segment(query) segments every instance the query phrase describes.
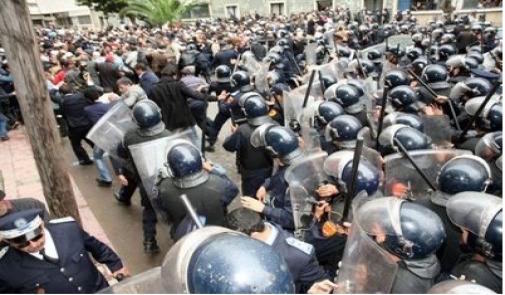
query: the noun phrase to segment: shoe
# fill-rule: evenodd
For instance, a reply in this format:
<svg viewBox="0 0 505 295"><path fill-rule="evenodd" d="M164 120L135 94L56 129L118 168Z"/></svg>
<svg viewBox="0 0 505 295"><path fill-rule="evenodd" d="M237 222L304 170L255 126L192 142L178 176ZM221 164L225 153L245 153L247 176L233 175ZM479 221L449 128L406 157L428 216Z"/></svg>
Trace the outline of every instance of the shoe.
<svg viewBox="0 0 505 295"><path fill-rule="evenodd" d="M145 240L143 243L144 249L144 253L149 254L155 254L161 251L155 239L151 239L153 240Z"/></svg>
<svg viewBox="0 0 505 295"><path fill-rule="evenodd" d="M79 165L84 166L93 165L93 161L88 159L89 160L83 160L79 161Z"/></svg>
<svg viewBox="0 0 505 295"><path fill-rule="evenodd" d="M122 199L118 191L115 191L114 194L115 199L119 202L119 204L129 207L131 205L131 201L130 200L126 200Z"/></svg>
<svg viewBox="0 0 505 295"><path fill-rule="evenodd" d="M96 177L96 181L98 185L98 186L103 187L110 187L112 185L112 181L107 181L97 178Z"/></svg>
<svg viewBox="0 0 505 295"><path fill-rule="evenodd" d="M6 141L10 139L8 136L3 136L5 137L1 137L0 140L2 141Z"/></svg>

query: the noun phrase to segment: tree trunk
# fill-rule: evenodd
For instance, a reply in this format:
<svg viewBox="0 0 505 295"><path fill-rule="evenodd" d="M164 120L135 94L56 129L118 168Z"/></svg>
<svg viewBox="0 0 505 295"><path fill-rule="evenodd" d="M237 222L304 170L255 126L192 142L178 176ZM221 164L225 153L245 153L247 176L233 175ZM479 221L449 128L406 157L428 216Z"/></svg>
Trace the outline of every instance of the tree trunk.
<svg viewBox="0 0 505 295"><path fill-rule="evenodd" d="M39 47L35 38L29 13L25 0L2 0L0 7L0 32L1 42L6 52L18 99L42 184L45 198L52 216L58 217L71 216L80 221L79 215L67 167L64 161L62 147L58 144L59 140L56 123L51 104L39 55Z"/></svg>

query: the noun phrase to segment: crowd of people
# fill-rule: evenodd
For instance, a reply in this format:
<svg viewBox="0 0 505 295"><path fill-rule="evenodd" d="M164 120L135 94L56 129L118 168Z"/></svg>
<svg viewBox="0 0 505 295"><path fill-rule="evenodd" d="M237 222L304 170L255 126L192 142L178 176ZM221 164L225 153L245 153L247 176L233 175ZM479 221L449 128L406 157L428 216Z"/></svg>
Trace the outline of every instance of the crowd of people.
<svg viewBox="0 0 505 295"><path fill-rule="evenodd" d="M141 196L144 252L149 255L160 251L156 238L156 223L161 222L171 226L171 237L176 243L169 251L160 270L114 285L110 291L123 293L133 289L141 293L287 293L399 293L502 292L502 86L502 40L497 28L488 22L473 21L466 16L421 25L407 10L392 18L387 10L376 12L338 9L265 19L257 15L239 20L200 20L195 23L152 28L125 26L98 32L45 28L36 29L46 81L61 134L68 137L80 165L97 165L97 186L110 186L115 176L122 186L113 194L120 204L129 206L137 187ZM108 286L85 252L110 269L119 279L130 275L118 256L107 246L82 230L74 220L49 220L37 203L18 209L5 199L0 223L0 290L4 292L94 293ZM211 162L204 156L219 149L233 153L241 182L235 184L221 164ZM8 98L16 100L6 60L0 72L0 85ZM5 130L11 112L0 108L0 139L8 140ZM226 121L231 120L231 132L219 146L219 134ZM218 113L210 119L206 107L217 102ZM83 140L92 147L93 161L82 145ZM230 203L238 197L240 208L228 211Z"/></svg>

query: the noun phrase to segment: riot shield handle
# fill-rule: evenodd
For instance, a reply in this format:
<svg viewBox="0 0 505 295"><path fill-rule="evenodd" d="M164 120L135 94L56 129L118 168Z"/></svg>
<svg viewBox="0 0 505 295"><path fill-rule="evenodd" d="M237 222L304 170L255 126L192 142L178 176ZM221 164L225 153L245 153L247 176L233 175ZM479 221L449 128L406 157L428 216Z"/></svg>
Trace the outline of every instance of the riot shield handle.
<svg viewBox="0 0 505 295"><path fill-rule="evenodd" d="M429 93L435 98L439 97L438 96L434 90L418 76L416 75L412 69L407 69L408 73L414 77L424 88L426 88ZM452 99L448 96L448 104L451 112L451 116L455 123L455 125L458 131L462 131L461 130L457 117Z"/></svg>
<svg viewBox="0 0 505 295"><path fill-rule="evenodd" d="M473 125L493 95L494 95L498 88L501 83L499 79L494 82L492 90L488 93L484 100L481 104L476 112L472 117L470 121L465 127L464 129L458 138L458 142L462 142L465 137L465 136L469 130Z"/></svg>
<svg viewBox="0 0 505 295"><path fill-rule="evenodd" d="M375 141L376 139L376 148L380 147L379 146L379 138L381 131L382 133L383 125L383 121L384 121L386 105L387 101L387 97L388 87L385 85L384 84L383 93L381 104L381 109L379 118L377 131Z"/></svg>
<svg viewBox="0 0 505 295"><path fill-rule="evenodd" d="M191 218L198 228L199 229L203 228L203 225L198 217L198 216L194 208L188 198L186 194L182 194L180 197L183 203L186 208L187 212L190 216Z"/></svg>
<svg viewBox="0 0 505 295"><path fill-rule="evenodd" d="M401 142L396 138L393 139L393 140L395 144L399 149L402 155L405 156L419 174L423 179L430 187L432 190L437 191L437 189L433 183L428 178L426 174L420 168L414 160L409 154L408 152Z"/></svg>
<svg viewBox="0 0 505 295"><path fill-rule="evenodd" d="M356 144L356 148L354 154L352 165L352 177L350 187L347 191L345 196L345 200L344 207L342 215L341 222L342 224L347 219L351 205L351 202L354 197L356 193L356 189L358 173L358 169L361 157L363 146L364 141L362 137L358 137Z"/></svg>
<svg viewBox="0 0 505 295"><path fill-rule="evenodd" d="M303 103L303 108L305 108L308 102L308 100L310 93L311 89L315 76L315 70L312 70L311 73L307 89L305 93L305 95Z"/></svg>

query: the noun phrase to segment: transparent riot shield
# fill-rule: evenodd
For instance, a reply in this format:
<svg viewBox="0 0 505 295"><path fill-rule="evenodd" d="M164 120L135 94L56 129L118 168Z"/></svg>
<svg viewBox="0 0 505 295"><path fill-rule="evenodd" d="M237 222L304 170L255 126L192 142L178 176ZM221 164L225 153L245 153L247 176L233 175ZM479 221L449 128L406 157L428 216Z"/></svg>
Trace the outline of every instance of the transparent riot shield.
<svg viewBox="0 0 505 295"><path fill-rule="evenodd" d="M268 81L267 79L267 75L269 71L270 63L259 63L256 72L254 72L254 80L255 86L257 90L258 91L264 95L264 94L268 93L269 87Z"/></svg>
<svg viewBox="0 0 505 295"><path fill-rule="evenodd" d="M289 123L294 120L299 121L301 115L303 110L303 104L305 96L308 87L308 83L304 85L296 88L288 92L284 90L283 99L283 108L284 112L285 126L289 126ZM319 82L314 79L311 89L310 89L308 101L307 106L318 100L323 100L323 94Z"/></svg>
<svg viewBox="0 0 505 295"><path fill-rule="evenodd" d="M137 144L128 146L132 157L143 186L150 199L153 201L153 206L155 205L158 195L156 187L156 183L157 183L165 166L167 153L171 144L177 140L184 140L191 143L192 131L193 130L189 129L188 130L168 136Z"/></svg>
<svg viewBox="0 0 505 295"><path fill-rule="evenodd" d="M396 153L391 155L386 156L384 160L385 181L384 190L384 194L390 196L405 197L411 199L417 199L430 198L430 193L431 189L407 158L400 153ZM422 171L423 171L431 182L436 185L436 180L442 166L448 161L457 156L472 154L468 150L445 149L443 150L424 150L410 151L409 154Z"/></svg>
<svg viewBox="0 0 505 295"><path fill-rule="evenodd" d="M374 239L375 235L391 233L392 228L386 226L382 226L381 219L386 220L389 212L385 211L378 214L367 214L359 210L365 204L368 199L366 196L359 196L353 200L353 220L351 230L347 240L343 256L336 280L338 287L334 293L366 293L370 294L379 293L390 293L392 287L395 279L398 267L392 255L378 245ZM375 220L376 228L368 228Z"/></svg>
<svg viewBox="0 0 505 295"><path fill-rule="evenodd" d="M295 226L295 236L304 241L305 234L309 229L312 219L312 207L318 199L314 191L329 178L324 171L323 166L324 162L327 157L327 153L323 152L319 152L308 156L292 165L286 170L285 179L289 185L289 190L292 207Z"/></svg>
<svg viewBox="0 0 505 295"><path fill-rule="evenodd" d="M99 293L106 294L158 294L166 292L162 284L161 271L161 267L155 267L118 283L100 291Z"/></svg>
<svg viewBox="0 0 505 295"><path fill-rule="evenodd" d="M422 115L421 118L424 125L424 133L430 137L432 141L437 147L446 148L450 147L451 143L451 138L452 130L449 117L447 115L431 116Z"/></svg>
<svg viewBox="0 0 505 295"><path fill-rule="evenodd" d="M337 80L342 76L342 69L339 68L339 63L336 60L329 62L319 66L314 66L310 69L316 70L316 74L314 79L315 81L319 81L319 74L320 72L322 77L323 76L331 77ZM302 77L302 84L305 84L309 82L311 73L309 72Z"/></svg>
<svg viewBox="0 0 505 295"><path fill-rule="evenodd" d="M253 54L242 54L241 57L239 64L244 68L245 68L248 73L251 77L257 72L260 67L260 62L256 60L256 59Z"/></svg>
<svg viewBox="0 0 505 295"><path fill-rule="evenodd" d="M317 49L317 43L313 42L315 43L310 43L306 45L304 52L306 64L310 66L311 65L315 65L317 60L317 53L316 55Z"/></svg>
<svg viewBox="0 0 505 295"><path fill-rule="evenodd" d="M103 115L91 129L86 136L91 141L110 155L120 159L120 158L117 154L117 148L119 144L122 144L124 136L128 131L138 128L132 117L131 111L126 104L122 102L118 102L104 115Z"/></svg>

